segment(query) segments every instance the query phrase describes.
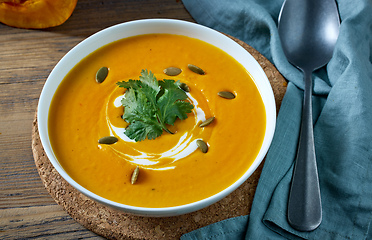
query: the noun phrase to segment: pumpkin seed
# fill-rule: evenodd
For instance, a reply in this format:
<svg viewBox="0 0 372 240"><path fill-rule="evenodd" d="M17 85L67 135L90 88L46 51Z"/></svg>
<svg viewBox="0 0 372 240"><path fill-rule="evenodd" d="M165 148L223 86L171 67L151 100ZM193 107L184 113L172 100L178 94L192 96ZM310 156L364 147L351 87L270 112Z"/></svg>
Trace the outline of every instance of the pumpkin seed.
<svg viewBox="0 0 372 240"><path fill-rule="evenodd" d="M203 153L207 153L208 151L208 146L204 141L199 139L199 140L196 141L196 143L198 147Z"/></svg>
<svg viewBox="0 0 372 240"><path fill-rule="evenodd" d="M222 92L218 92L218 95L223 98L230 99L234 99L235 97L236 96L232 93L227 91L220 91Z"/></svg>
<svg viewBox="0 0 372 240"><path fill-rule="evenodd" d="M96 76L96 82L98 83L102 83L106 78L108 74L108 68L106 67L102 67L97 71Z"/></svg>
<svg viewBox="0 0 372 240"><path fill-rule="evenodd" d="M188 85L184 83L181 83L179 87L184 91L187 92L191 91L190 90L190 89Z"/></svg>
<svg viewBox="0 0 372 240"><path fill-rule="evenodd" d="M137 180L139 173L139 166L137 166L133 172L131 178L131 184L135 184Z"/></svg>
<svg viewBox="0 0 372 240"><path fill-rule="evenodd" d="M198 74L203 75L205 74L204 69L203 71L200 67L190 64L188 64L188 68L192 71Z"/></svg>
<svg viewBox="0 0 372 240"><path fill-rule="evenodd" d="M179 75L182 71L180 68L174 67L169 67L163 70L163 71L166 75L171 76L175 76Z"/></svg>
<svg viewBox="0 0 372 240"><path fill-rule="evenodd" d="M107 137L103 137L98 140L98 143L101 144L113 144L117 142L119 140L116 137L112 136L105 136Z"/></svg>
<svg viewBox="0 0 372 240"><path fill-rule="evenodd" d="M207 119L200 124L199 127L205 127L212 123L214 121L215 117L211 117Z"/></svg>

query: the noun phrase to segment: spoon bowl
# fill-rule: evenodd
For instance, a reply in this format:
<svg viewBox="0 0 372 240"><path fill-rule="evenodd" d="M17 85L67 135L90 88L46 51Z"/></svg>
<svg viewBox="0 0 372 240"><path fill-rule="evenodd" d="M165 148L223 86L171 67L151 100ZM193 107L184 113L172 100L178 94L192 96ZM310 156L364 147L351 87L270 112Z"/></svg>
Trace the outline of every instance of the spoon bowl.
<svg viewBox="0 0 372 240"><path fill-rule="evenodd" d="M283 5L279 17L279 23L278 28L279 34L283 48L285 54L290 63L302 70L313 71L323 66L328 63L332 56L334 47L338 38L340 22L336 3L332 0L320 1L322 0L303 0L299 1L295 0L286 0Z"/></svg>
<svg viewBox="0 0 372 240"><path fill-rule="evenodd" d="M328 63L331 59L338 36L340 23L336 2L333 0L286 0L283 5L279 16L278 27L279 35L284 52L289 62L298 68L303 72L305 85L300 135L291 186L289 195L287 215L289 224L295 229L301 231L311 231L317 228L320 224L322 220L322 211L320 191L314 143L312 113L312 72Z"/></svg>

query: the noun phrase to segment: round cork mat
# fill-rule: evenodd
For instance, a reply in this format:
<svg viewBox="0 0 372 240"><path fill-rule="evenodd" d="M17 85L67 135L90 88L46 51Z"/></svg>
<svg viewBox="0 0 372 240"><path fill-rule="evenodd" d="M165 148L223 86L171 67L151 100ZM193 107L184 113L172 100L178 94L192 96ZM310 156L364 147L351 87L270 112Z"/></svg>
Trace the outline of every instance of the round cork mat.
<svg viewBox="0 0 372 240"><path fill-rule="evenodd" d="M257 169L248 180L243 183L239 188L225 198L214 204L201 210L191 213L174 217L166 217L160 218L135 216L106 206L96 202L87 197L75 189L61 177L51 164L45 153L41 143L38 130L36 114L33 124L32 141L33 155L38 172L44 185L57 204L61 205L70 216L79 223L88 229L108 239L179 239L181 235L191 231L225 219L249 214L257 184L262 170L263 162ZM258 62L265 72L272 86L278 111L283 97L286 90L286 81L272 64L257 51L245 43L230 36L235 41L246 49Z"/></svg>

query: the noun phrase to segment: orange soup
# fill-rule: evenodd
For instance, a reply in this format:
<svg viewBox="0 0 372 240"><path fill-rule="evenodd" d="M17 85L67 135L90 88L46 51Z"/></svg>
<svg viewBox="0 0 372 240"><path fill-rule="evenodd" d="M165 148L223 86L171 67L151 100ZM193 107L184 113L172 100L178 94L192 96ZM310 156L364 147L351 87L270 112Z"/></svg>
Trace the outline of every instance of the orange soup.
<svg viewBox="0 0 372 240"><path fill-rule="evenodd" d="M266 127L264 104L256 86L250 75L243 66L223 51L203 41L183 36L167 34L150 34L123 39L100 48L85 58L72 69L59 86L53 98L49 115L49 128L50 140L56 157L68 174L83 187L98 195L116 202L139 207L169 207L183 205L207 198L230 186L246 172L256 157L262 144ZM124 107L119 103L126 89L118 87L117 82L138 79L143 68L151 71L158 80L167 79L179 80L189 86L188 100L195 107L185 120L176 120L175 125L168 128L175 134L164 133L154 140L132 141L123 134L128 124L122 118ZM110 70L106 78L101 84L95 81L96 71L104 66ZM119 140L111 145L97 143L99 139L106 136L115 136ZM168 76L162 71L169 67L176 67L183 70L178 76ZM204 153L198 149L196 142L200 138L208 145L208 151ZM196 65L206 72L203 76L188 69L188 64ZM232 92L236 97L232 99L221 98L217 93L222 91ZM199 127L200 122L211 117L215 117L214 121L206 127ZM131 178L134 169L139 166L139 174L136 182L132 185Z"/></svg>

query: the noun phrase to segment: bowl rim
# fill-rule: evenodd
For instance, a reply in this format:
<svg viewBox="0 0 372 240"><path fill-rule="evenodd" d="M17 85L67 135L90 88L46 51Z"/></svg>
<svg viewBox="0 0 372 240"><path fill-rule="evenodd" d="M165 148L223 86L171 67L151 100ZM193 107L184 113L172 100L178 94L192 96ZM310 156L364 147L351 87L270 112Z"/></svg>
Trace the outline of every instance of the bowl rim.
<svg viewBox="0 0 372 240"><path fill-rule="evenodd" d="M80 192L96 201L124 211L130 213L143 216L158 217L174 216L199 210L217 202L228 195L240 186L243 182L247 180L262 162L271 144L275 129L276 121L276 108L274 95L269 81L265 73L259 64L250 53L232 39L221 33L208 27L187 21L171 19L142 19L121 23L104 29L90 36L79 43L63 56L50 73L42 89L38 104L37 118L40 138L46 154L49 160L60 175L71 185ZM147 34L152 33L168 33L180 35L184 35L202 40L216 46L230 55L233 50L240 54L233 57L245 67L250 74L258 89L265 106L266 118L266 127L264 139L260 150L252 164L243 175L238 180L228 187L221 191L207 198L194 202L178 206L156 208L132 206L112 201L104 198L94 193L83 187L68 175L58 161L49 142L48 127L48 123L50 103L53 97L55 91L65 76L65 74L61 76L61 72L68 73L71 69L74 66L90 53L97 49L97 46L104 46L111 42L108 37L114 34L117 40L132 36ZM254 71L248 71L247 66L248 62L253 70Z"/></svg>

